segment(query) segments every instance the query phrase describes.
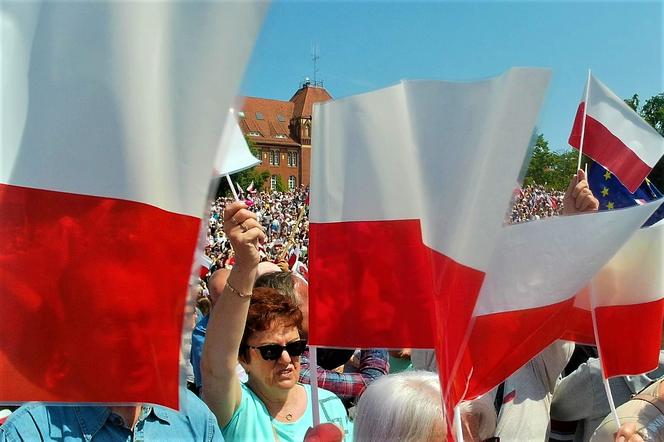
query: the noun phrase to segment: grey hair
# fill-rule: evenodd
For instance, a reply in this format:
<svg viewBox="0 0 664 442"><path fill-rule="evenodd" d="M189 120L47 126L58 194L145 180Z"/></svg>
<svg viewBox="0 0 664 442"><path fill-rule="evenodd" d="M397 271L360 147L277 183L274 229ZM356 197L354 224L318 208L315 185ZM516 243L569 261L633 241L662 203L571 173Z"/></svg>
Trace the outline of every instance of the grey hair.
<svg viewBox="0 0 664 442"><path fill-rule="evenodd" d="M400 373L383 376L372 382L363 393L359 400L354 425L354 441L359 442L370 442L403 441L414 442L431 440L437 428L445 428L443 408L440 385L437 374L423 371L405 371Z"/></svg>

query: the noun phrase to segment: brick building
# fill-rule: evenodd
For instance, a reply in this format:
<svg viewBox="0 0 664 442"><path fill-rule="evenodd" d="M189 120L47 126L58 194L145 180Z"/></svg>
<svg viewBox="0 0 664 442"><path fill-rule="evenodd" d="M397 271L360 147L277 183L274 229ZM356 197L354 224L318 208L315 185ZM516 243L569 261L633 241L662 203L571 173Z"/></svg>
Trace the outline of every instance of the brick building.
<svg viewBox="0 0 664 442"><path fill-rule="evenodd" d="M268 189L276 187L277 176L280 176L285 186L291 189L301 185L309 185L311 150L311 119L313 103L331 100L332 96L322 87L306 80L289 101L284 101L252 97L242 97L244 101L238 116L240 127L246 138L255 144L260 153L261 164L257 165L258 171L267 170L271 177L265 185Z"/></svg>

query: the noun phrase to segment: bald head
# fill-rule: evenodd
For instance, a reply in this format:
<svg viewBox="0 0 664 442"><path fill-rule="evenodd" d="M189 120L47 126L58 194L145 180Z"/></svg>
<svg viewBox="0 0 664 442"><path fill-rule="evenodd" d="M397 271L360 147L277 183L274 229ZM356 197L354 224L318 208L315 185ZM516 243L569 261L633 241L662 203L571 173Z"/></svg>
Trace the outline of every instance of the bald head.
<svg viewBox="0 0 664 442"><path fill-rule="evenodd" d="M216 303L226 284L226 282L230 274L230 270L225 268L221 268L214 272L210 277L208 281L208 288L210 300L213 308Z"/></svg>

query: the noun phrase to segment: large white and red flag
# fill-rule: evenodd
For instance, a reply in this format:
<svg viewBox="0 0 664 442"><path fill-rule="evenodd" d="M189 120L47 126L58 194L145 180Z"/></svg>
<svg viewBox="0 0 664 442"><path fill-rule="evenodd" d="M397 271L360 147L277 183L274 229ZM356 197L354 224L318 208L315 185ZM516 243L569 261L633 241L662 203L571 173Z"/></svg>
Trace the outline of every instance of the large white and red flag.
<svg viewBox="0 0 664 442"><path fill-rule="evenodd" d="M404 82L385 89L315 106L313 146L310 229L311 319L310 340L312 344L345 347L431 348L436 342L440 372L448 405L452 405L464 393L451 384L476 300L509 206L513 188L529 146L550 73L542 69L512 69L498 77L470 84L432 81Z"/></svg>
<svg viewBox="0 0 664 442"><path fill-rule="evenodd" d="M664 153L664 138L621 99L591 74L583 97L587 96L587 102L583 99L578 108L569 141L570 145L579 150L585 110L585 123L582 152L613 173L631 193L635 192Z"/></svg>
<svg viewBox="0 0 664 442"><path fill-rule="evenodd" d="M234 97L265 11L265 4L213 2L3 2L0 8L2 23L2 143L0 167L0 377L0 402L43 401L74 402L149 402L178 407L178 360L188 282L222 125Z"/></svg>
<svg viewBox="0 0 664 442"><path fill-rule="evenodd" d="M620 210L575 216L556 217L505 227L490 264L474 313L474 322L463 361L462 371L469 381L466 397L471 399L492 389L557 339L564 337L587 343L593 343L593 328L589 305L585 311L577 304L588 294L585 288L594 276L618 252L618 256L642 233L637 229L658 207L659 201L646 205ZM611 349L615 350L628 340L645 344L639 348L650 351L633 357L631 363L635 365L654 350L657 361L661 331L661 298L652 309L648 305L661 290L645 290L647 283L632 284L622 301L605 296L603 303L619 324L635 320L630 314L642 313L643 320L654 315L659 318L660 335L652 336L652 327L640 327L627 333L621 327L612 327ZM642 260L647 258L634 253L630 255L648 271L635 273L633 277L661 282L661 276L654 275L662 269L643 265ZM648 345L654 338L657 342L654 347Z"/></svg>

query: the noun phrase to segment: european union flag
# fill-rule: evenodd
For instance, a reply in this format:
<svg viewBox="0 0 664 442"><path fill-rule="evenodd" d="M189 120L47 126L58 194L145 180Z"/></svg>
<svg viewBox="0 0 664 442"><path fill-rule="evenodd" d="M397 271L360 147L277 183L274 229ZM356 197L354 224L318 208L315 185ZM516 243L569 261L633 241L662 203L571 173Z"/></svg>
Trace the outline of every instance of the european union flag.
<svg viewBox="0 0 664 442"><path fill-rule="evenodd" d="M634 193L630 193L613 174L597 163L593 163L590 168L588 176L588 183L594 195L599 201L599 210L611 210L636 205L640 202L647 202L662 198L662 194L647 178ZM662 204L644 224L642 227L646 227L655 223L664 218L664 204Z"/></svg>

